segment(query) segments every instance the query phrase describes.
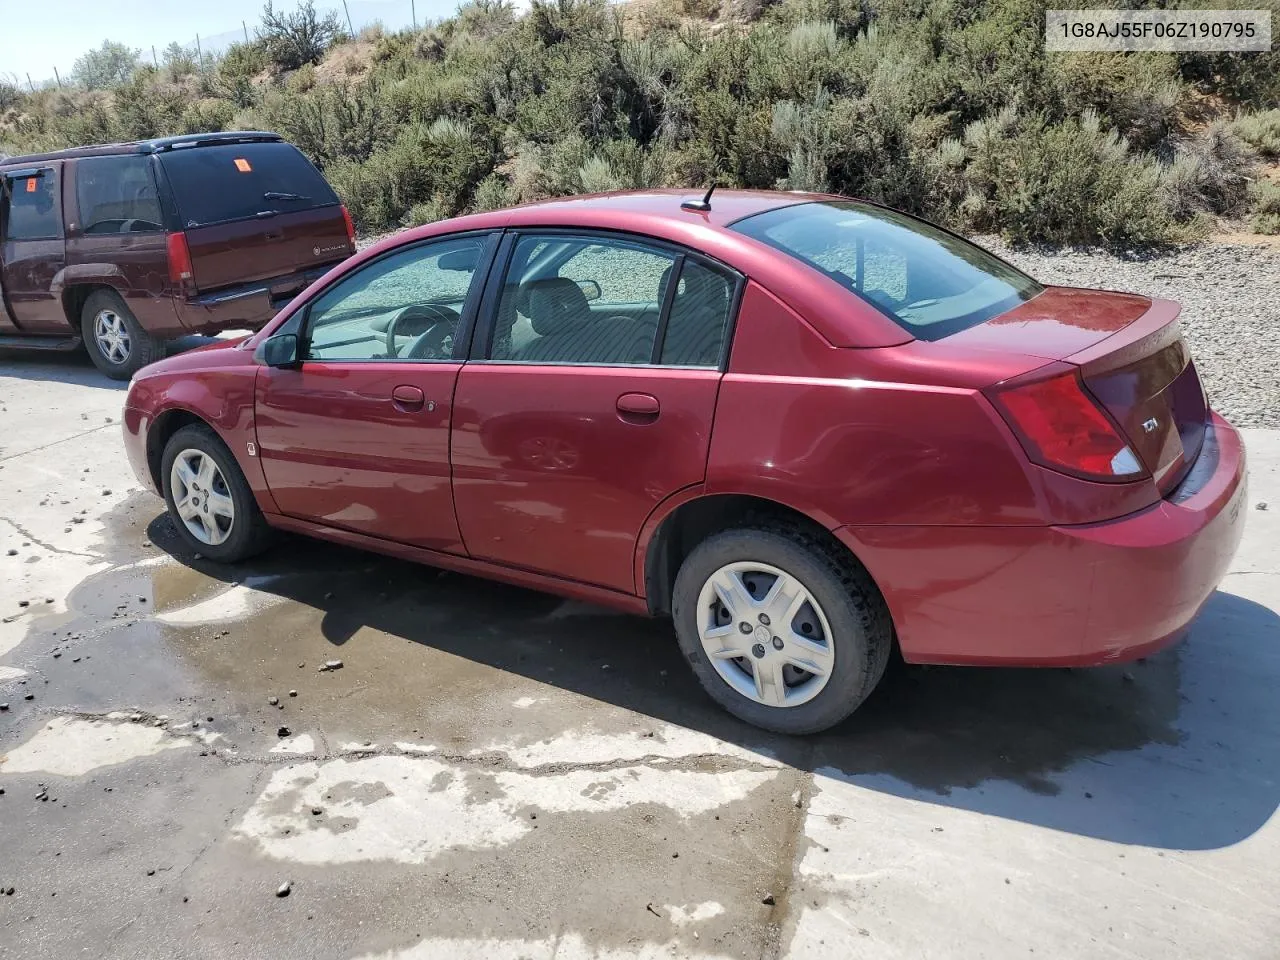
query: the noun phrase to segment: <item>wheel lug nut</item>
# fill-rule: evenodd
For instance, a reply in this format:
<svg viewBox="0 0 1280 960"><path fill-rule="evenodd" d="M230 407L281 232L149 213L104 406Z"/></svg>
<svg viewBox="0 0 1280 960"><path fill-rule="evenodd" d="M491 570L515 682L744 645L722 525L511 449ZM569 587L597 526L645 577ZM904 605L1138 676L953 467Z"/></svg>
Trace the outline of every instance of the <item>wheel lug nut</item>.
<svg viewBox="0 0 1280 960"><path fill-rule="evenodd" d="M766 650L763 644L758 643L753 646L752 651L753 655L758 659L764 658Z"/></svg>
<svg viewBox="0 0 1280 960"><path fill-rule="evenodd" d="M740 623L739 628L741 633L745 634L749 634L753 632L752 626L744 621Z"/></svg>
<svg viewBox="0 0 1280 960"><path fill-rule="evenodd" d="M758 619L760 624L765 626L769 626L771 622L769 616L764 613L760 613Z"/></svg>
<svg viewBox="0 0 1280 960"><path fill-rule="evenodd" d="M784 642L781 638L777 636L773 636L771 641L773 646L775 650L782 650L784 646Z"/></svg>

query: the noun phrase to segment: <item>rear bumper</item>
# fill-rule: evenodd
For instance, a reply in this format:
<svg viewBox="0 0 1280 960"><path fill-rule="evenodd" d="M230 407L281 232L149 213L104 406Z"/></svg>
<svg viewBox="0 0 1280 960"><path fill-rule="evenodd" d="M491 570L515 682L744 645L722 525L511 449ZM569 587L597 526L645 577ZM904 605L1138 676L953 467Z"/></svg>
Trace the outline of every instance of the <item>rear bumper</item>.
<svg viewBox="0 0 1280 960"><path fill-rule="evenodd" d="M1037 527L845 527L835 531L864 562L885 593L905 659L912 662L1003 665L1093 665L1135 659L1178 639L1223 578L1243 533L1246 495L1245 452L1239 433L1218 415L1211 414L1201 455L1185 479L1166 498L1142 511L1108 522L1077 526Z"/></svg>
<svg viewBox="0 0 1280 960"><path fill-rule="evenodd" d="M229 329L256 329L262 326L298 294L329 271L336 264L330 263L314 269L225 289L177 302L177 308L184 324L191 332L214 333Z"/></svg>

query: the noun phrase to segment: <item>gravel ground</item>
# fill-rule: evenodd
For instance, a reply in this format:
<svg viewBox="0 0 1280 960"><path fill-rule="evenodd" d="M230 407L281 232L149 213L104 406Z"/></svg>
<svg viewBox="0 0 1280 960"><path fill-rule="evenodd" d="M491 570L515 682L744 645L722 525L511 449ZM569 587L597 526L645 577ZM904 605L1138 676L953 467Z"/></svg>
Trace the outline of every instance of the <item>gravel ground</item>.
<svg viewBox="0 0 1280 960"><path fill-rule="evenodd" d="M1011 248L991 236L973 239L1044 283L1118 290L1179 301L1183 306L1181 321L1213 408L1239 426L1280 427L1280 248L1261 245L1199 244L1165 252L1129 251L1118 254L1088 249ZM388 235L384 234L361 239L361 249Z"/></svg>
<svg viewBox="0 0 1280 960"><path fill-rule="evenodd" d="M1280 250L1263 246L1200 244L1157 255L1135 252L1118 255L1092 250L1057 250L1012 249L991 238L977 238L980 243L1044 283L1120 290L1179 301L1183 306L1181 322L1212 406L1238 426L1280 427L1280 270Z"/></svg>

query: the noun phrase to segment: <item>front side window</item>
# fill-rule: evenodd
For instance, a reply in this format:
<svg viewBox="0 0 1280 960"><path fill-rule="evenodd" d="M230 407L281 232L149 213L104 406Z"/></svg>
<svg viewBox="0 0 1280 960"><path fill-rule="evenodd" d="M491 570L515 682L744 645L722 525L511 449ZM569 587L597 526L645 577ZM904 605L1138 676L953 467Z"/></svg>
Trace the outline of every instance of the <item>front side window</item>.
<svg viewBox="0 0 1280 960"><path fill-rule="evenodd" d="M761 241L813 268L874 305L918 339L935 340L983 322L1034 297L1044 289L1031 278L983 250L934 226L888 209L854 201L821 201L796 204L749 216L732 224L731 229Z"/></svg>
<svg viewBox="0 0 1280 960"><path fill-rule="evenodd" d="M58 197L58 179L53 168L44 168L33 175L7 179L6 188L10 196L5 227L5 238L12 241L54 239L60 237L61 213Z"/></svg>
<svg viewBox="0 0 1280 960"><path fill-rule="evenodd" d="M335 284L314 301L308 310L305 360L396 360L439 361L452 359L462 316L476 273L484 260L487 237L477 236L443 240L417 246L384 257Z"/></svg>
<svg viewBox="0 0 1280 960"><path fill-rule="evenodd" d="M497 324L488 358L501 361L547 364L652 364L666 283L677 260L674 254L622 239L521 236L515 247L500 301Z"/></svg>
<svg viewBox="0 0 1280 960"><path fill-rule="evenodd" d="M86 235L151 232L163 230L159 198L149 165L149 157L135 155L84 158L77 162L76 184L81 230Z"/></svg>

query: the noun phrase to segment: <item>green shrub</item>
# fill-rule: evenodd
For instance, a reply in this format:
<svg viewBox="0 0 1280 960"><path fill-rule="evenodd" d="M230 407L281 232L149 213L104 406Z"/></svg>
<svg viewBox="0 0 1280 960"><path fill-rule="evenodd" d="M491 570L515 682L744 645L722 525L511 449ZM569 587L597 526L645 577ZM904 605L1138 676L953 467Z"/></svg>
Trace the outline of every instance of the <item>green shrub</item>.
<svg viewBox="0 0 1280 960"><path fill-rule="evenodd" d="M321 17L316 14L313 0L302 0L294 11L288 13L275 11L272 0L267 0L257 34L257 39L271 62L280 70L295 70L306 64L318 63L328 48L345 34L336 13L331 12Z"/></svg>
<svg viewBox="0 0 1280 960"><path fill-rule="evenodd" d="M1249 145L1261 156L1269 158L1280 158L1280 108L1261 112L1240 114L1231 125L1230 129L1235 136Z"/></svg>
<svg viewBox="0 0 1280 960"><path fill-rule="evenodd" d="M138 65L140 51L120 43L107 40L99 48L86 52L74 62L70 77L74 82L89 90L114 88L127 82Z"/></svg>
<svg viewBox="0 0 1280 960"><path fill-rule="evenodd" d="M1266 179L1252 184L1250 191L1250 227L1255 233L1272 235L1280 234L1280 184Z"/></svg>

